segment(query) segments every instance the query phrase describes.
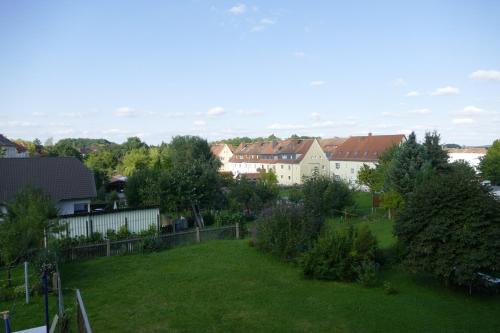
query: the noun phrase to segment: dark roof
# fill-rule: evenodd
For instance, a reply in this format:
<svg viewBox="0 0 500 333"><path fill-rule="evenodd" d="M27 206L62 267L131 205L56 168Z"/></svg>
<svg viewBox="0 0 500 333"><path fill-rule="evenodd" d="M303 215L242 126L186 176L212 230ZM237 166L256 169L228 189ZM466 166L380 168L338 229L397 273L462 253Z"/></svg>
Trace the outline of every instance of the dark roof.
<svg viewBox="0 0 500 333"><path fill-rule="evenodd" d="M8 139L4 136L1 133L0 135L0 146L5 146L16 147L16 144Z"/></svg>
<svg viewBox="0 0 500 333"><path fill-rule="evenodd" d="M84 164L77 159L72 157L37 157L33 158L0 158L0 203L12 200L18 192L28 186L41 189L56 202L63 200L92 198L96 196L96 191L94 179L92 172L86 168Z"/></svg>
<svg viewBox="0 0 500 333"><path fill-rule="evenodd" d="M329 157L330 160L362 161L377 161L380 155L386 150L395 145L399 144L405 140L405 135L401 134L391 135L373 135L369 134L368 136L354 136L349 138L341 144L333 151Z"/></svg>

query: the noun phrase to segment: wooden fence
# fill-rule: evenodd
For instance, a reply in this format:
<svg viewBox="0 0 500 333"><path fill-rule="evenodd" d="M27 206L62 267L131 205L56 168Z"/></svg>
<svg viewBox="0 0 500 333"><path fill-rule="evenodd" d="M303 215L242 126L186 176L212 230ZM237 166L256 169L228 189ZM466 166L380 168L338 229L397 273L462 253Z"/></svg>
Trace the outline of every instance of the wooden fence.
<svg viewBox="0 0 500 333"><path fill-rule="evenodd" d="M153 227L159 230L160 226L160 217L159 208L147 208L143 209L130 209L114 211L63 216L59 217L59 223L65 227L61 232L61 236L72 238L82 236L89 237L94 233L99 233L105 236L108 230L118 231L122 226L126 226L129 232L137 233Z"/></svg>
<svg viewBox="0 0 500 333"><path fill-rule="evenodd" d="M59 258L63 261L69 261L87 259L99 257L122 255L143 252L148 242L154 242L156 247L165 248L170 248L178 246L197 243L202 241L226 239L240 239L240 228L238 223L234 225L212 228L197 228L190 231L167 234L162 234L152 237L140 237L116 241L111 241L107 240L102 242L72 247L61 250Z"/></svg>

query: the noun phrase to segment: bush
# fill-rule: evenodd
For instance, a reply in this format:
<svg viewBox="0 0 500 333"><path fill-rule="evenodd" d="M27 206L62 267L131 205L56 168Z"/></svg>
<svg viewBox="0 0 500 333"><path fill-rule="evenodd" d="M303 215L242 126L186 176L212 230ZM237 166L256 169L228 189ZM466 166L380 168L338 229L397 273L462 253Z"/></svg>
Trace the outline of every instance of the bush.
<svg viewBox="0 0 500 333"><path fill-rule="evenodd" d="M376 281L378 265L375 261L375 254L377 250L377 242L370 230L366 227L362 227L355 229L351 226L348 228L343 228L325 231L319 238L312 249L303 255L300 262L305 276L312 278L345 281L353 281L357 280L361 283L367 285L373 285Z"/></svg>
<svg viewBox="0 0 500 333"><path fill-rule="evenodd" d="M225 211L216 211L214 215L214 220L217 227L229 225L233 225L237 223L241 223L244 222L244 215L238 212L234 212L223 210Z"/></svg>
<svg viewBox="0 0 500 333"><path fill-rule="evenodd" d="M354 204L352 192L347 183L325 176L315 175L306 179L305 179L302 191L302 195L305 208L311 215L324 217L342 214L345 208Z"/></svg>
<svg viewBox="0 0 500 333"><path fill-rule="evenodd" d="M383 289L385 294L389 295L393 295L398 294L398 290L389 282L384 282Z"/></svg>
<svg viewBox="0 0 500 333"><path fill-rule="evenodd" d="M160 237L151 236L146 238L145 238L142 245L143 251L144 253L148 253L160 251L161 250L165 247Z"/></svg>
<svg viewBox="0 0 500 333"><path fill-rule="evenodd" d="M429 174L416 185L414 191L408 195L408 199L394 226L395 233L405 248L404 262L411 270L432 274L445 282L468 287L470 293L473 287L480 287L484 284L479 273L484 273L494 276L500 276L500 201L486 188L482 186L474 170L465 163L452 163L448 172Z"/></svg>
<svg viewBox="0 0 500 333"><path fill-rule="evenodd" d="M299 255L309 250L316 239L323 224L323 220L319 218L315 218L305 213L304 209L300 207L294 207L286 205L277 205L277 206L263 211L257 222L256 246L261 249L269 252L282 259L289 260L293 260Z"/></svg>
<svg viewBox="0 0 500 333"><path fill-rule="evenodd" d="M116 234L117 240L129 239L133 235L128 229L126 225L122 225L118 230Z"/></svg>

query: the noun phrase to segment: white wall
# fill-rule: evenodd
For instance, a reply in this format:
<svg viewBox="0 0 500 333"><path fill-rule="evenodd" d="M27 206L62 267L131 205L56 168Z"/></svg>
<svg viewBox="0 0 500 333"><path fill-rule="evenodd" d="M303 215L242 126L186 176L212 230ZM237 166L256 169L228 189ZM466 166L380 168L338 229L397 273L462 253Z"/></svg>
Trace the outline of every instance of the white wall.
<svg viewBox="0 0 500 333"><path fill-rule="evenodd" d="M330 176L334 177L337 179L343 180L353 185L357 185L357 178L359 170L363 167L364 164L368 165L371 168L375 168L376 164L373 162L354 161L350 161L330 160Z"/></svg>
<svg viewBox="0 0 500 333"><path fill-rule="evenodd" d="M56 204L56 208L58 209L59 215L69 215L74 214L74 205L77 204L87 204L90 209L90 199L84 199L82 200L69 200L61 201Z"/></svg>
<svg viewBox="0 0 500 333"><path fill-rule="evenodd" d="M222 162L222 167L221 165L220 171L226 172L230 172L232 171L231 166L229 161L230 159L233 155L233 153L226 144L225 144L218 156L221 162Z"/></svg>
<svg viewBox="0 0 500 333"><path fill-rule="evenodd" d="M470 153L449 153L449 159L448 159L450 163L461 160L466 161L470 165L475 168L477 169L477 166L478 168L480 162L480 158L484 156L486 154Z"/></svg>
<svg viewBox="0 0 500 333"><path fill-rule="evenodd" d="M28 157L28 152L26 152L18 153L17 149L14 147L6 147L2 146L1 149L2 147L4 151L4 155L3 157L9 158Z"/></svg>

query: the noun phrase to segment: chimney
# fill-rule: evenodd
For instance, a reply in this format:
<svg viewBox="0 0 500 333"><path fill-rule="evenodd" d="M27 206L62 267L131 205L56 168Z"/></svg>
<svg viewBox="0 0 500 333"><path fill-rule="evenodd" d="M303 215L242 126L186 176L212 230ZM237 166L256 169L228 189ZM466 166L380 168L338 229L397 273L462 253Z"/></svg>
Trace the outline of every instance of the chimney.
<svg viewBox="0 0 500 333"><path fill-rule="evenodd" d="M372 133L370 132L369 131L368 136L372 136Z"/></svg>

